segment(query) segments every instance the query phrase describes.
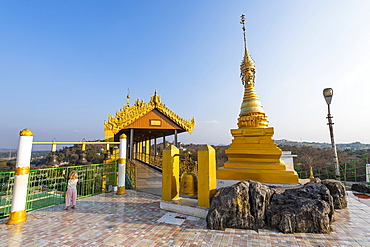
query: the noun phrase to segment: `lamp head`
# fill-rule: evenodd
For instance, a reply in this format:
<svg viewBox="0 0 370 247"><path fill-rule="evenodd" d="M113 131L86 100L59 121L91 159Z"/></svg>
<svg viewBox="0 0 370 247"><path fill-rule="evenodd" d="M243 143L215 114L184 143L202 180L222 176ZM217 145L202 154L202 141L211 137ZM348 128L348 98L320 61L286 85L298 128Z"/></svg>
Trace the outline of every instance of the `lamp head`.
<svg viewBox="0 0 370 247"><path fill-rule="evenodd" d="M327 104L330 105L332 99L333 93L333 89L331 88L326 88L323 90L323 94Z"/></svg>

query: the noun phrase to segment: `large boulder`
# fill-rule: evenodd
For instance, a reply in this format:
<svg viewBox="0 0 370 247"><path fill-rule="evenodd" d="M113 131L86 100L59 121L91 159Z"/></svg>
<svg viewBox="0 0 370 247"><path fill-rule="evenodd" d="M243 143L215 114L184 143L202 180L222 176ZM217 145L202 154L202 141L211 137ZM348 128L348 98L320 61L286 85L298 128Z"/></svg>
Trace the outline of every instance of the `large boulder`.
<svg viewBox="0 0 370 247"><path fill-rule="evenodd" d="M329 190L332 197L333 197L333 202L335 210L336 209L343 209L347 207L347 196L344 184L342 182L332 179L326 179L321 181L321 183L325 185Z"/></svg>
<svg viewBox="0 0 370 247"><path fill-rule="evenodd" d="M315 233L329 233L331 229L330 223L332 222L334 210L333 200L329 190L324 184L318 183L309 183L297 188L279 189L275 190L275 194L272 196L270 204L266 207L266 221L267 225L284 233L304 232Z"/></svg>
<svg viewBox="0 0 370 247"><path fill-rule="evenodd" d="M254 229L259 229L265 227L273 228L285 233L301 232L314 233L328 233L332 230L330 225L333 220L334 208L340 209L347 207L347 198L344 185L339 181L329 179L325 180L316 179L304 185L292 187L269 187L258 182L252 181L246 181L240 182L234 185L218 189L215 196L212 201L206 218L208 228L212 229L223 230L227 228Z"/></svg>
<svg viewBox="0 0 370 247"><path fill-rule="evenodd" d="M273 192L269 187L257 182L251 181L243 181L231 186L226 187L219 189L213 199L206 218L208 228L212 229L223 230L226 228L255 229L263 227L265 222L265 208L268 203Z"/></svg>
<svg viewBox="0 0 370 247"><path fill-rule="evenodd" d="M351 190L364 193L370 193L370 185L368 185L359 183L357 184L352 184L351 189Z"/></svg>

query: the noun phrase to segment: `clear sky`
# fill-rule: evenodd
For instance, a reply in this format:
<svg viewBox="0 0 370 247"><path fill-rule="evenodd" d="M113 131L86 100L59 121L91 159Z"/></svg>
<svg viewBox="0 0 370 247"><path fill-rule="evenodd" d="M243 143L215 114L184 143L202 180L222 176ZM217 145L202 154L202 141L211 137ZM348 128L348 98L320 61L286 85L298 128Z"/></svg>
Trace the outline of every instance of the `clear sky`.
<svg viewBox="0 0 370 247"><path fill-rule="evenodd" d="M138 98L148 101L156 88L162 101L176 113L186 119L195 117L197 123L193 134L180 134L178 140L188 143L229 144L231 140L230 129L235 128L243 95L243 88L239 76L239 66L243 56L243 38L240 22L241 13L246 14L247 41L250 54L255 61L257 70L256 91L275 131L274 139L286 139L300 141L330 142L326 116L327 107L322 94L323 88L332 87L334 92L331 108L334 122L335 138L338 143L358 141L370 144L370 1L361 0L345 1L338 0L232 1L197 0L181 1L170 0L146 1L135 0L117 1L4 1L0 0L0 148L17 148L19 131L27 127L34 132L34 141L51 141L54 137L59 141L74 141L104 139L103 123L109 113L113 115L125 104L127 89L130 88L132 102Z"/></svg>

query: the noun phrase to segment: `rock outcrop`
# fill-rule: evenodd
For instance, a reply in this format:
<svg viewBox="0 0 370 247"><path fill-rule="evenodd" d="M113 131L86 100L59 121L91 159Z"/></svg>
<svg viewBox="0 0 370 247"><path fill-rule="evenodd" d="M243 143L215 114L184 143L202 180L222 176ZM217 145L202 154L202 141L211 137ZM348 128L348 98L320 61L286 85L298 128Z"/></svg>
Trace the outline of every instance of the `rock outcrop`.
<svg viewBox="0 0 370 247"><path fill-rule="evenodd" d="M344 186L341 182L334 180L325 180L321 181L318 179L304 185L293 187L269 187L258 182L252 181L244 181L228 187L220 188L213 199L206 218L208 228L212 229L223 230L227 228L254 229L259 229L264 227L273 228L285 233L301 232L320 233L328 233L332 230L330 225L333 220L334 208L345 208L347 205L347 199Z"/></svg>
<svg viewBox="0 0 370 247"><path fill-rule="evenodd" d="M252 181L243 181L231 186L225 187L218 190L212 201L210 210L209 210L206 218L208 228L212 229L223 230L227 228L257 229L264 226L265 208L267 203L268 203L273 192L268 186Z"/></svg>
<svg viewBox="0 0 370 247"><path fill-rule="evenodd" d="M351 189L352 190L359 192L366 193L370 193L370 185L362 184L352 184Z"/></svg>
<svg viewBox="0 0 370 247"><path fill-rule="evenodd" d="M329 233L331 230L330 223L332 222L334 211L333 200L329 190L325 185L317 183L310 183L301 187L277 191L272 197L271 201L266 210L266 221L267 225L284 233L304 232L317 233Z"/></svg>
<svg viewBox="0 0 370 247"><path fill-rule="evenodd" d="M321 181L329 190L332 197L333 197L333 202L335 210L336 209L343 209L347 207L347 196L344 184L342 182L332 179L326 179Z"/></svg>

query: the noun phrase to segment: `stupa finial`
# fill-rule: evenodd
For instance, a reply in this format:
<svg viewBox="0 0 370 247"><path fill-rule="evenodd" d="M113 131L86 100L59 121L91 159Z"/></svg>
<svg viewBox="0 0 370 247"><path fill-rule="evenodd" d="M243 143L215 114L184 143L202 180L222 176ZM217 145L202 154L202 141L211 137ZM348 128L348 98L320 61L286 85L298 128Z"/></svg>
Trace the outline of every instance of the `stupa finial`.
<svg viewBox="0 0 370 247"><path fill-rule="evenodd" d="M244 57L242 62L240 66L241 74L240 74L242 82L243 85L248 84L254 86L255 74L256 73L255 64L253 60L249 54L247 46L246 34L245 21L245 16L246 15L242 14L240 24L242 24L243 35L244 39Z"/></svg>

